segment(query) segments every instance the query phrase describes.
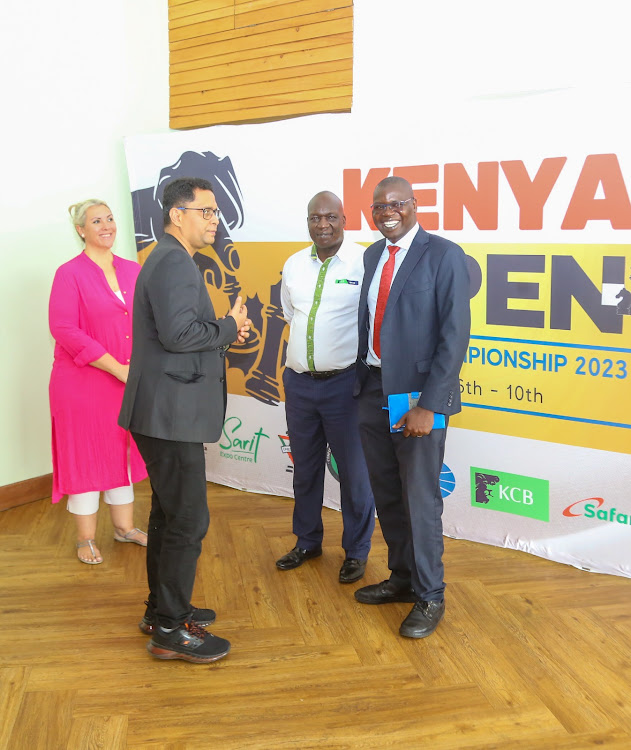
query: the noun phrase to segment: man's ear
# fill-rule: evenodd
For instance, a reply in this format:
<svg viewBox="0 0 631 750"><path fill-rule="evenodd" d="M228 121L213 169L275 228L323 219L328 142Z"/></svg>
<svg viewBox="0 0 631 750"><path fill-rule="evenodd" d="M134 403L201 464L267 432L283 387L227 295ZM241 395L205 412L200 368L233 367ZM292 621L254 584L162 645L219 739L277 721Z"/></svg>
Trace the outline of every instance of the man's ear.
<svg viewBox="0 0 631 750"><path fill-rule="evenodd" d="M170 219L172 225L179 227L181 226L181 213L179 209L175 207L172 207L169 212Z"/></svg>

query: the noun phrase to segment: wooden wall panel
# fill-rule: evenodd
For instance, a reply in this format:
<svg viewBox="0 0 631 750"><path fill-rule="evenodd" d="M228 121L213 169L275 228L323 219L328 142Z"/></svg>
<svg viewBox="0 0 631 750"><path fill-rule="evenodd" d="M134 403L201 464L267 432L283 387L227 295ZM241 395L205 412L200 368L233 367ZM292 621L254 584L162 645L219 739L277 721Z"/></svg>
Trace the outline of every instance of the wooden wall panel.
<svg viewBox="0 0 631 750"><path fill-rule="evenodd" d="M169 0L170 68L170 126L181 129L217 124L267 120L314 113L350 111L352 100L352 35L353 13L352 0Z"/></svg>
<svg viewBox="0 0 631 750"><path fill-rule="evenodd" d="M52 496L52 474L48 474L0 487L0 511L1 511Z"/></svg>

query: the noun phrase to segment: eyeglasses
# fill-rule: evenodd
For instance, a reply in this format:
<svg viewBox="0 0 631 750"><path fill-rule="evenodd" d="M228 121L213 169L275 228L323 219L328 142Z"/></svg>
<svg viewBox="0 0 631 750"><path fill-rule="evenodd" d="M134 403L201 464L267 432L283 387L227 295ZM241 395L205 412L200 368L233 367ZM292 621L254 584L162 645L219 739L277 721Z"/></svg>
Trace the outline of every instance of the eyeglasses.
<svg viewBox="0 0 631 750"><path fill-rule="evenodd" d="M407 203L415 199L411 198L401 201L393 201L389 203L376 203L371 205L371 208L374 212L381 213L385 212L387 209L391 209L395 211L398 211L404 207L406 203Z"/></svg>
<svg viewBox="0 0 631 750"><path fill-rule="evenodd" d="M219 208L207 208L185 207L176 207L180 210L192 210L201 211L203 219L208 220L214 215L218 220L221 216L221 212Z"/></svg>

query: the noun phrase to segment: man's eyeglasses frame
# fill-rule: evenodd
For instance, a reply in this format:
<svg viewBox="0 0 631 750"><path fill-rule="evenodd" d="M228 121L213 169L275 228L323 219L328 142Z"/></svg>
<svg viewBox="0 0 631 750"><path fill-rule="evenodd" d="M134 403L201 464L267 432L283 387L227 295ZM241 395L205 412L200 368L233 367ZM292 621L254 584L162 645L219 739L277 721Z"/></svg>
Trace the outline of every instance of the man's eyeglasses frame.
<svg viewBox="0 0 631 750"><path fill-rule="evenodd" d="M373 212L382 213L386 211L389 208L394 211L400 211L405 205L407 203L414 200L414 197L408 199L400 201L393 201L389 203L379 203L371 204L371 208Z"/></svg>
<svg viewBox="0 0 631 750"><path fill-rule="evenodd" d="M213 209L208 207L204 208L190 207L176 207L180 210L194 210L202 212L202 216L204 220L209 220L214 215L218 220L221 215L221 210L218 208Z"/></svg>

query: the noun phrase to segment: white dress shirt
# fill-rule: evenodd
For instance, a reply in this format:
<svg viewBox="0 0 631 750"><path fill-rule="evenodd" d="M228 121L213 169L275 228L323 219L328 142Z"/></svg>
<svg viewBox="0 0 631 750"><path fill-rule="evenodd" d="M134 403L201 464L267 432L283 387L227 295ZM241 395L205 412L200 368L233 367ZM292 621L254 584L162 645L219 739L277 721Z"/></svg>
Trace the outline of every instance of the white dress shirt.
<svg viewBox="0 0 631 750"><path fill-rule="evenodd" d="M314 334L314 369L321 372L345 369L355 362L358 348L358 306L364 271L363 262L364 247L353 242L344 240L338 252L332 257L328 266L321 295L321 301L315 317ZM314 247L311 245L289 257L282 271L281 300L285 318L290 325L286 364L294 371L300 373L309 371L307 352L307 338L308 320L313 304L318 277L323 264L318 257Z"/></svg>
<svg viewBox="0 0 631 750"><path fill-rule="evenodd" d="M366 360L369 365L377 366L381 366L381 361L374 351L373 346L374 321L381 276L383 268L390 254L388 248L391 245L395 245L400 248L395 255L395 264L392 279L393 281L420 227L418 224L413 227L401 238L396 242L391 242L386 239L386 243L374 273L368 292L367 300L369 313L369 346Z"/></svg>

